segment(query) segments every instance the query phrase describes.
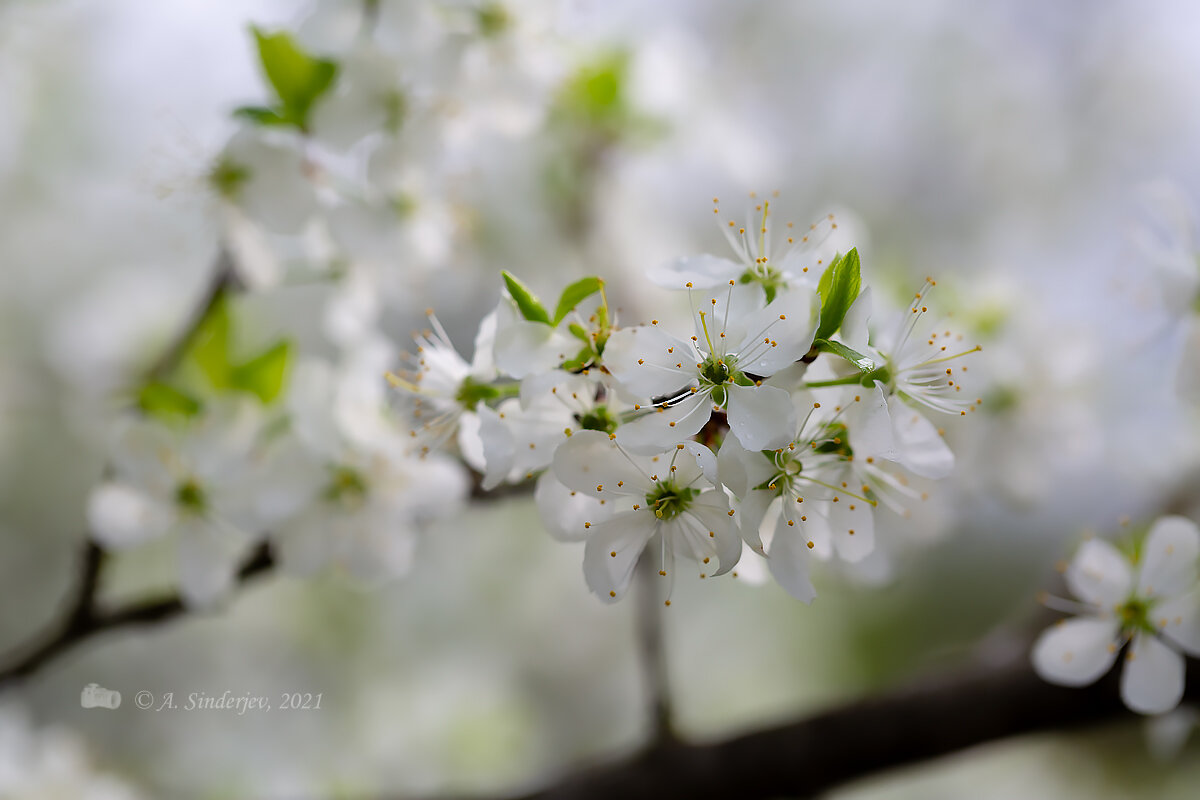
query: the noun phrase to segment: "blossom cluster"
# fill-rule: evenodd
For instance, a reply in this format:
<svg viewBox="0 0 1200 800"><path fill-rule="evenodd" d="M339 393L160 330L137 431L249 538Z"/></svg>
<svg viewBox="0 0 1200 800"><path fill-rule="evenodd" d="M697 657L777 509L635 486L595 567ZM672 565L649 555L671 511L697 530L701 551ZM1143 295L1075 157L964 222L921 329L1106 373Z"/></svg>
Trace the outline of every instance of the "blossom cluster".
<svg viewBox="0 0 1200 800"><path fill-rule="evenodd" d="M830 217L801 231L776 224L769 199L753 204L745 223L720 221L732 248L732 258L706 254L682 258L649 273L655 285L686 292L692 308L691 331L673 331L656 319L637 325L618 325L601 278L586 277L566 287L552 311L514 276L504 273L507 291L480 327L471 364L458 354L432 314L408 369L389 376L414 424L410 434L418 451L431 454L454 439L461 455L479 472L483 489L535 478L538 509L552 536L585 543L584 572L589 589L605 601L624 595L643 551L649 551L669 583L684 561L703 579L731 572L747 548L766 558L771 572L785 589L806 603L814 597L810 559L861 561L875 548L875 515L880 504L902 513L923 495L911 478L941 479L953 469L953 456L929 414L965 415L981 401L962 392L960 357L976 351L943 324L929 324L930 279L894 324L873 327L872 290L863 286L858 250L831 256L821 247L837 223Z"/></svg>
<svg viewBox="0 0 1200 800"><path fill-rule="evenodd" d="M1200 576L1197 571L1197 560L1200 555L1200 532L1195 523L1183 517L1169 516L1156 520L1132 560L1105 540L1092 539L1084 543L1064 572L1065 581L1077 602L1045 595L1042 600L1049 607L1077 614L1042 633L1031 652L1034 667L1044 680L1067 686L1083 686L1094 682L1110 670L1124 647L1125 664L1120 681L1121 698L1130 709L1143 714L1160 714L1175 708L1183 697L1186 666L1184 655L1200 656Z"/></svg>

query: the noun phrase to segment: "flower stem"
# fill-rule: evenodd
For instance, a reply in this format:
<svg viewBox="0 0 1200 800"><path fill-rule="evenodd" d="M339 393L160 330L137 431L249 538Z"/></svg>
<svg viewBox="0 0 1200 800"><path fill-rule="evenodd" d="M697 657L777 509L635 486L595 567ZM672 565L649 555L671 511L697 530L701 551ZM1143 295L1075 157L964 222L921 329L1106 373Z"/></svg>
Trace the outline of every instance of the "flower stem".
<svg viewBox="0 0 1200 800"><path fill-rule="evenodd" d="M801 388L819 388L854 384L861 383L863 376L861 373L843 378L803 383Z"/></svg>
<svg viewBox="0 0 1200 800"><path fill-rule="evenodd" d="M658 570L658 565L648 552L644 551L637 566L635 591L637 595L636 620L637 647L644 674L646 690L646 703L650 724L650 739L652 744L665 744L675 739L671 724L670 690L662 627L662 615L664 607L660 592L661 579Z"/></svg>

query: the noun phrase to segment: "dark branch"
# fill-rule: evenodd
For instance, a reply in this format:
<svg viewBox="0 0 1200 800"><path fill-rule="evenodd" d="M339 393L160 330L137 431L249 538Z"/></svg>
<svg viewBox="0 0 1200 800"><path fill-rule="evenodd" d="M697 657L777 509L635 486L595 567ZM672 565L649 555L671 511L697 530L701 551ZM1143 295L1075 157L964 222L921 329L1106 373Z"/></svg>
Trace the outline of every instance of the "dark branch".
<svg viewBox="0 0 1200 800"><path fill-rule="evenodd" d="M663 797L687 797L691 800L738 798L810 797L840 785L900 766L917 764L981 744L1032 733L1066 730L1136 718L1119 700L1118 677L1121 664L1097 684L1079 690L1053 686L1035 676L1023 655L1019 662L1001 667L978 667L969 672L855 702L800 720L708 744L666 744L649 748L629 759L571 774L550 788L511 800L656 800ZM1200 662L1189 662L1188 698L1200 701Z"/></svg>
<svg viewBox="0 0 1200 800"><path fill-rule="evenodd" d="M90 541L85 550L77 594L61 623L0 667L0 689L28 676L62 653L102 633L127 627L163 622L185 613L187 609L178 594L132 604L106 611L97 608L96 591L104 552ZM263 543L240 568L237 577L239 585L271 570L275 562L269 547Z"/></svg>

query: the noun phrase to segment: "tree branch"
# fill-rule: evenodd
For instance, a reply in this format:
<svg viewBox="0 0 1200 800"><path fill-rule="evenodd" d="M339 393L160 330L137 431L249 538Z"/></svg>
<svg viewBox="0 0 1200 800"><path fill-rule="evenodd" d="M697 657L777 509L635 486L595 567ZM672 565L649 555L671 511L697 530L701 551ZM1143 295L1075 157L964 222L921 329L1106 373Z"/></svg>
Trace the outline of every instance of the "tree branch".
<svg viewBox="0 0 1200 800"><path fill-rule="evenodd" d="M840 785L900 766L918 764L981 744L1032 733L1059 731L1136 718L1119 700L1118 683L1123 660L1099 683L1078 690L1050 685L1035 675L1022 652L1020 661L1001 667L976 667L959 675L921 682L900 690L860 700L807 718L707 744L669 743L650 747L628 759L573 773L546 789L509 800L656 800L663 797L686 797L692 800L739 798L810 797ZM1200 701L1200 663L1189 661L1187 698Z"/></svg>
<svg viewBox="0 0 1200 800"><path fill-rule="evenodd" d="M59 624L0 666L0 689L25 678L59 655L101 633L128 627L163 622L185 613L187 609L178 594L131 604L108 611L98 610L96 602L96 590L104 552L90 540L86 545L76 597ZM265 542L238 568L237 583L243 584L271 570L276 562L269 547Z"/></svg>

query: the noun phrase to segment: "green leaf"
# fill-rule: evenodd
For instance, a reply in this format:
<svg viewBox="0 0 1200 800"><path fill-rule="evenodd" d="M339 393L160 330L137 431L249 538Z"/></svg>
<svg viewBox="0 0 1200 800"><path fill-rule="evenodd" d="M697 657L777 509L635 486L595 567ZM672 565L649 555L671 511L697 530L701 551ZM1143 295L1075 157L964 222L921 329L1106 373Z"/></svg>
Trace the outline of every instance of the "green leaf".
<svg viewBox="0 0 1200 800"><path fill-rule="evenodd" d="M837 341L818 339L813 344L821 350L835 354L851 362L864 374L874 371L876 367L875 362L870 358Z"/></svg>
<svg viewBox="0 0 1200 800"><path fill-rule="evenodd" d="M552 323L555 326L583 300L600 290L603 285L603 281L597 277L589 276L572 283L563 290L558 303Z"/></svg>
<svg viewBox="0 0 1200 800"><path fill-rule="evenodd" d="M259 355L232 369L230 375L231 379L230 384L233 388L253 394L263 403L269 403L279 396L284 386L291 358L291 344L286 341L280 341Z"/></svg>
<svg viewBox="0 0 1200 800"><path fill-rule="evenodd" d="M177 415L188 417L195 415L200 409L200 403L189 395L165 383L158 381L151 381L142 387L138 395L137 404L146 414L161 417L166 417Z"/></svg>
<svg viewBox="0 0 1200 800"><path fill-rule="evenodd" d="M820 279L818 291L822 301L820 323L815 336L819 339L827 339L837 332L847 312L858 296L861 288L861 272L859 256L856 247L843 256L836 257L829 265Z"/></svg>
<svg viewBox="0 0 1200 800"><path fill-rule="evenodd" d="M229 362L231 323L227 297L222 293L212 304L193 334L187 352L187 359L194 363L212 386L218 389L228 388L231 384L231 366Z"/></svg>
<svg viewBox="0 0 1200 800"><path fill-rule="evenodd" d="M526 320L547 324L551 324L549 315L536 296L515 277L506 271L501 271L508 290Z"/></svg>
<svg viewBox="0 0 1200 800"><path fill-rule="evenodd" d="M331 60L312 57L300 48L289 33L283 32L269 34L255 27L253 31L257 44L260 61L264 71L280 102L277 116L302 130L307 130L309 112L316 101L332 86L338 71L338 64Z"/></svg>
<svg viewBox="0 0 1200 800"><path fill-rule="evenodd" d="M291 125L292 121L279 113L277 110L262 106L243 106L234 110L233 115L236 118L246 119L259 125L265 126Z"/></svg>

